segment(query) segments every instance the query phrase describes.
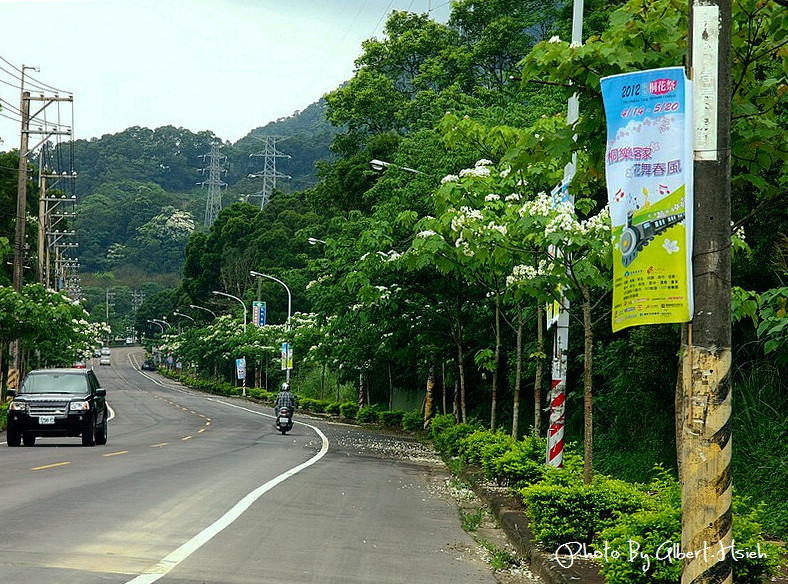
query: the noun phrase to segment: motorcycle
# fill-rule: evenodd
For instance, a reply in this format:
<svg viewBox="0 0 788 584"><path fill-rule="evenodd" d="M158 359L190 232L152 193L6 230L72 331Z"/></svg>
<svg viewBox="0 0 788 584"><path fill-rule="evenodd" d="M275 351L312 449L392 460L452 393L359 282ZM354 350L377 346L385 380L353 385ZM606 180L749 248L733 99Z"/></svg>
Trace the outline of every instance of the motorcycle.
<svg viewBox="0 0 788 584"><path fill-rule="evenodd" d="M287 431L291 430L293 426L293 422L292 415L289 408L285 407L282 407L277 415L275 425L277 430L281 432L282 435L285 435Z"/></svg>

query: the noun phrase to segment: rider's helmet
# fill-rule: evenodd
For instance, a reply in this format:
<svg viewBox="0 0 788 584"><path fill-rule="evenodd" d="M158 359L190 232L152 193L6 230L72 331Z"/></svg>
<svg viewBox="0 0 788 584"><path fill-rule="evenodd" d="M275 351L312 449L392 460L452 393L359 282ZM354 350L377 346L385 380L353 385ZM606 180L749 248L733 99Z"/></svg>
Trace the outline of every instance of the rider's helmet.
<svg viewBox="0 0 788 584"><path fill-rule="evenodd" d="M281 388L282 391L289 391L290 387L288 383L287 382L283 382Z"/></svg>

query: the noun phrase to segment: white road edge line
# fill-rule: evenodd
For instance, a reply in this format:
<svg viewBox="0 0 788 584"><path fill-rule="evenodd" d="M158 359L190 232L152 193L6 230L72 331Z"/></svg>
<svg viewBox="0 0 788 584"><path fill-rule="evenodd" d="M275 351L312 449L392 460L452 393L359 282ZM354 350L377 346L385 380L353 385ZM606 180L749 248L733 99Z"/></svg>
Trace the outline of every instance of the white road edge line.
<svg viewBox="0 0 788 584"><path fill-rule="evenodd" d="M264 494L292 476L318 462L328 452L329 442L326 436L316 427L309 424L301 423L315 431L320 437L322 441L321 450L310 459L267 482L248 494L220 518L190 540L179 547L154 566L125 584L152 584L164 576L239 518L246 510ZM210 400L260 415L268 415L218 400Z"/></svg>

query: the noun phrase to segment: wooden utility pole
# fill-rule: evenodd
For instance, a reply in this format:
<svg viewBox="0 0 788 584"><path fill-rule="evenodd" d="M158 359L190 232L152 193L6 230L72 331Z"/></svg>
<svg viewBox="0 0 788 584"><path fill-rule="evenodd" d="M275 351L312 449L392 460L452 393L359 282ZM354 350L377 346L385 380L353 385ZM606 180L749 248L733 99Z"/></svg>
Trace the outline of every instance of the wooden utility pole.
<svg viewBox="0 0 788 584"><path fill-rule="evenodd" d="M678 437L682 478L682 551L710 548L711 552L683 562L681 584L728 584L732 581L731 525L732 521L731 438L731 360L730 169L731 39L732 0L690 0L690 76L692 80L695 124L693 277L695 305L694 317L687 330L686 343L682 348L682 393L680 401L681 429Z"/></svg>

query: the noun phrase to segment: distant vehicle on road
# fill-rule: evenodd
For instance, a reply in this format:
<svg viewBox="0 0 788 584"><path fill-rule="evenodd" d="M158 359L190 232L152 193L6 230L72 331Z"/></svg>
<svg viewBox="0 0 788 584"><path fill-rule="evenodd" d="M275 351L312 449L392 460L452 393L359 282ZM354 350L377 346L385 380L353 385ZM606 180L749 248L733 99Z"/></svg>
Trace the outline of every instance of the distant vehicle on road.
<svg viewBox="0 0 788 584"><path fill-rule="evenodd" d="M134 344L133 343L133 338L131 337L127 337L125 340L125 344L128 345Z"/></svg>
<svg viewBox="0 0 788 584"><path fill-rule="evenodd" d="M157 370L152 360L144 360L141 366L141 370L146 371L153 371Z"/></svg>
<svg viewBox="0 0 788 584"><path fill-rule="evenodd" d="M93 351L93 358L100 358L101 356L101 349L99 348L95 348Z"/></svg>
<svg viewBox="0 0 788 584"><path fill-rule="evenodd" d="M111 360L110 355L102 355L100 358L99 365L102 366L107 365L105 366L110 366L111 364Z"/></svg>
<svg viewBox="0 0 788 584"><path fill-rule="evenodd" d="M7 446L12 447L34 445L37 437L45 436L72 437L81 436L83 446L105 445L107 441L108 410L106 403L106 390L101 387L93 369L35 369L26 376L18 391L9 389L8 394L13 398L9 405L7 417Z"/></svg>

